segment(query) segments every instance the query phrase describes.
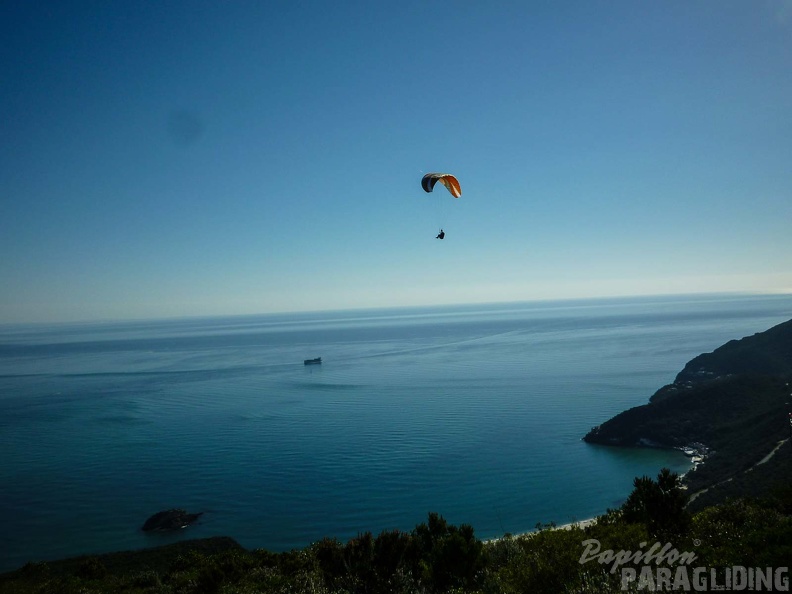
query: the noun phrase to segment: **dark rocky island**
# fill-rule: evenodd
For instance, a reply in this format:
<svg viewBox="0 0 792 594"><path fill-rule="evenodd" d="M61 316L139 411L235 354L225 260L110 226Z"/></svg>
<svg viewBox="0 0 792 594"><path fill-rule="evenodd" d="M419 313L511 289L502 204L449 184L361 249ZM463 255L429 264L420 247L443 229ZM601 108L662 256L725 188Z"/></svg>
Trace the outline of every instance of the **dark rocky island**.
<svg viewBox="0 0 792 594"><path fill-rule="evenodd" d="M791 458L789 413L792 407L792 319L761 333L728 342L714 351L694 357L677 376L674 382L659 389L650 399L648 404L625 411L591 430L584 438L585 442L613 446L678 448L705 459L706 463L684 477L692 493L715 487L720 497L749 494L753 487L761 484L763 491L779 472L785 472Z"/></svg>
<svg viewBox="0 0 792 594"><path fill-rule="evenodd" d="M161 511L151 516L144 524L141 529L146 532L161 531L170 531L182 529L195 522L204 512L191 514L182 509L171 509L169 510Z"/></svg>

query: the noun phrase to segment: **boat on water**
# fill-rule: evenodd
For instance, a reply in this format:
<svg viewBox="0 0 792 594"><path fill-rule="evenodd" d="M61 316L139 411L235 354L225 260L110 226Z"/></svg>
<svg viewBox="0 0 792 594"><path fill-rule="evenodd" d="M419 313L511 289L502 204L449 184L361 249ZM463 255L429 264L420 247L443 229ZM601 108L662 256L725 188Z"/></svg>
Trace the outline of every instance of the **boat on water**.
<svg viewBox="0 0 792 594"><path fill-rule="evenodd" d="M323 363L321 357L316 357L318 358L304 360L304 365L315 365Z"/></svg>

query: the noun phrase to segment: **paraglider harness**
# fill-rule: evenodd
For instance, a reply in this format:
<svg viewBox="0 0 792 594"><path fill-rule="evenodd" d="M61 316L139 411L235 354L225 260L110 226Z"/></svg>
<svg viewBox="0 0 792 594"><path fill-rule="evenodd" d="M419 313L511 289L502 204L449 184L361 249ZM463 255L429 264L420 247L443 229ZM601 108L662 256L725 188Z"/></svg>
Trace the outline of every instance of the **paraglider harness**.
<svg viewBox="0 0 792 594"><path fill-rule="evenodd" d="M436 237L436 239L444 239L445 234L443 230L441 229L439 233Z"/></svg>

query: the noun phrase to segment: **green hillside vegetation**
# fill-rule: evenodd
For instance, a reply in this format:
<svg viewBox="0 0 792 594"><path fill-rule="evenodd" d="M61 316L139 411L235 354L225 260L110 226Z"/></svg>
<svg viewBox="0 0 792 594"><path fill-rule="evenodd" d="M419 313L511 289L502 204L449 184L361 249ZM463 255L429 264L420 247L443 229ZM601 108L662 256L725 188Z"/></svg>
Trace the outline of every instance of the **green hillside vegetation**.
<svg viewBox="0 0 792 594"><path fill-rule="evenodd" d="M691 496L689 507L690 511L697 511L720 502L740 497L759 498L766 495L783 491L786 487L792 475L792 443L786 441L769 460L744 471L736 472L727 472L725 478L718 480L707 477L701 480L691 480L689 475L685 481L689 486L688 491ZM694 475L708 467L706 463ZM708 487L697 488L697 485L711 485Z"/></svg>
<svg viewBox="0 0 792 594"><path fill-rule="evenodd" d="M768 330L740 340L732 340L710 353L701 354L690 361L675 379L675 384L692 383L705 380L708 376L739 375L746 374L772 376L792 376L792 319Z"/></svg>
<svg viewBox="0 0 792 594"><path fill-rule="evenodd" d="M587 541L599 540L598 551L647 551L656 542L696 556L690 567L787 567L792 556L792 485L760 500L733 500L692 514L687 510L687 493L679 487L679 477L665 469L656 478L636 477L634 490L620 509L607 511L593 526L556 529L552 526L539 527L534 533L486 542L477 539L470 525L450 525L436 513L410 532L387 531L375 536L367 532L345 543L329 537L303 549L275 554L264 550L247 551L229 538L189 541L156 549L79 558L51 563L34 563L0 577L0 594L46 593L79 594L109 593L132 594L222 593L233 594L311 592L317 594L409 593L556 594L566 592L599 594L643 591L635 581L622 590L620 567L611 572L614 560L590 555L581 563ZM681 565L667 558L657 566L674 570Z"/></svg>

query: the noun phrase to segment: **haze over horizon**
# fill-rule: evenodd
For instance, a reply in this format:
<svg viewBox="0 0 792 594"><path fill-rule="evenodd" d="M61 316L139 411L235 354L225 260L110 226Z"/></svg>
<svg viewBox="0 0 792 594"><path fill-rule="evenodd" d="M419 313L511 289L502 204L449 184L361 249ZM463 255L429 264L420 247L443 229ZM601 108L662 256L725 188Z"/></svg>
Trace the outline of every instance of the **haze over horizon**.
<svg viewBox="0 0 792 594"><path fill-rule="evenodd" d="M133 319L664 294L792 292L792 0L642 3L573 1L489 4L405 2L396 7L366 3L332 6L313 1L300 4L171 2L142 6L50 2L7 3L0 7L0 123L0 323ZM442 188L424 194L419 180L429 170L456 174L463 196L456 201ZM442 242L433 238L442 225L447 235Z"/></svg>

